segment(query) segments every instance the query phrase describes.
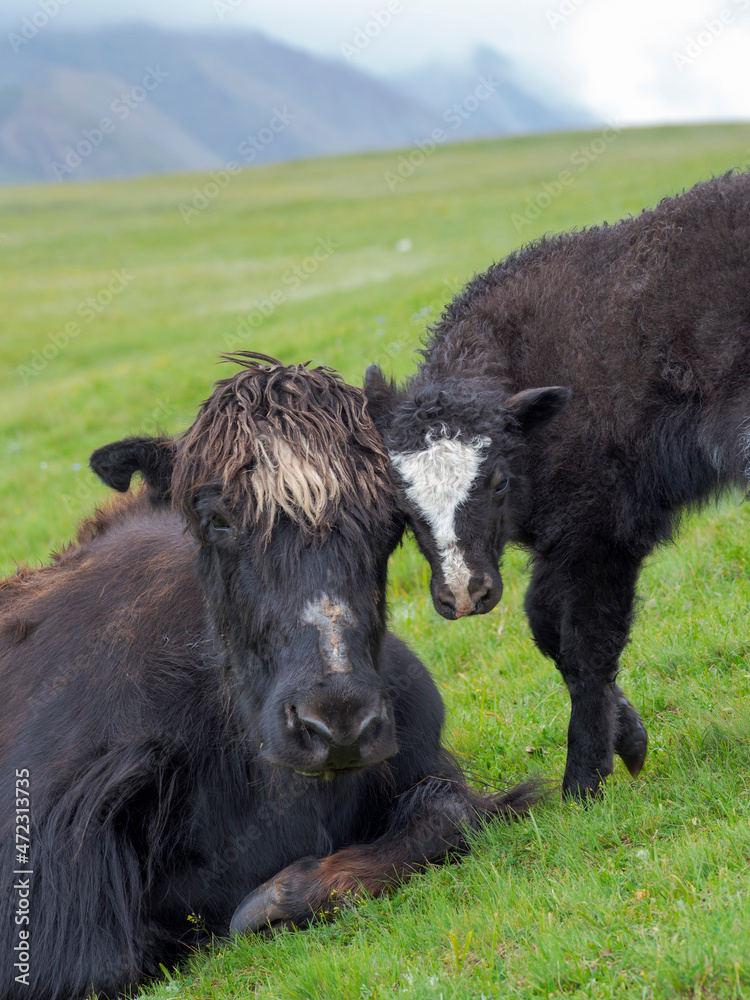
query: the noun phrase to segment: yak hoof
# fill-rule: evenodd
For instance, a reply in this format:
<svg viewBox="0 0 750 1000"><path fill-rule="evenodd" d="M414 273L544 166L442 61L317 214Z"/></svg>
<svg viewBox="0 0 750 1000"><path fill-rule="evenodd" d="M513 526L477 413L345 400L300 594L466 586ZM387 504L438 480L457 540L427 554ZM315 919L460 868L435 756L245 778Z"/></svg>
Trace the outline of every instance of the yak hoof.
<svg viewBox="0 0 750 1000"><path fill-rule="evenodd" d="M648 746L648 735L642 721L638 726L621 735L616 742L615 749L627 768L632 777L637 777L641 770L646 759Z"/></svg>
<svg viewBox="0 0 750 1000"><path fill-rule="evenodd" d="M641 770L647 754L648 742L648 736L641 716L618 688L618 733L615 743L615 751L625 764L632 777L637 777Z"/></svg>
<svg viewBox="0 0 750 1000"><path fill-rule="evenodd" d="M256 933L268 927L274 923L285 919L286 915L278 896L278 889L273 880L263 884L248 895L236 909L230 923L230 933L239 935Z"/></svg>
<svg viewBox="0 0 750 1000"><path fill-rule="evenodd" d="M283 926L292 929L306 926L314 917L320 890L318 879L320 867L319 861L313 857L303 857L289 866L251 892L236 909L230 924L230 932L234 934L260 933Z"/></svg>
<svg viewBox="0 0 750 1000"><path fill-rule="evenodd" d="M605 779L598 777L589 781L583 781L572 779L564 776L562 792L564 800L571 801L577 801L584 805L589 805L596 801L602 794Z"/></svg>
<svg viewBox="0 0 750 1000"><path fill-rule="evenodd" d="M611 757L609 763L604 763L598 768L592 768L583 763L569 757L566 766L562 789L564 800L577 801L584 805L592 804L601 797L607 777L612 773Z"/></svg>

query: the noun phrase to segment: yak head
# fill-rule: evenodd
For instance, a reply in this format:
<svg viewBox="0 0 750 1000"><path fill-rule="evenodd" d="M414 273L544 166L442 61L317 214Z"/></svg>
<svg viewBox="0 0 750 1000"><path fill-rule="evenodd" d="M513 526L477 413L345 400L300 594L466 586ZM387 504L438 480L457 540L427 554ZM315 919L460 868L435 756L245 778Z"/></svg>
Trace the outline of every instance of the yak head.
<svg viewBox="0 0 750 1000"><path fill-rule="evenodd" d="M384 441L399 489L403 513L432 569L431 593L435 609L448 620L488 612L499 602L503 589L498 567L503 548L529 505L525 481L527 438L541 430L568 402L571 390L560 387L535 388L502 397L484 386L454 377L433 385L415 382L402 391L385 379L375 364L367 370L365 389L370 413Z"/></svg>
<svg viewBox="0 0 750 1000"><path fill-rule="evenodd" d="M345 384L331 368L283 365L267 356L243 352L226 358L243 366L236 374L218 382L190 428L177 439L132 438L98 449L91 458L92 469L111 487L127 491L133 472L141 472L153 502L176 507L197 542L197 572L246 722L257 737L258 752L265 761L315 777L339 776L383 760L397 752L392 701L383 683L382 662L386 623L386 564L404 529L384 446L367 411L364 392Z"/></svg>

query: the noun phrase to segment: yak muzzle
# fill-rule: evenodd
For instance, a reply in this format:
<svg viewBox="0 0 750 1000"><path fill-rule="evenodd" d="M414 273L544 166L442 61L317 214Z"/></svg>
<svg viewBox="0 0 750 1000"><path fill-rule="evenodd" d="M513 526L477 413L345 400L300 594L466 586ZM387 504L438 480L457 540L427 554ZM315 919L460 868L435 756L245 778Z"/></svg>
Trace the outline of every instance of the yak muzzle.
<svg viewBox="0 0 750 1000"><path fill-rule="evenodd" d="M496 606L502 595L502 583L498 573L495 580L489 572L483 574L475 574L470 577L465 587L450 586L446 583L434 584L432 588L433 603L436 611L446 619L452 620L473 615L486 613Z"/></svg>
<svg viewBox="0 0 750 1000"><path fill-rule="evenodd" d="M357 697L348 691L335 698L322 696L314 691L283 700L280 723L264 757L268 762L288 768L307 776L330 778L377 764L398 752L391 706L380 691Z"/></svg>

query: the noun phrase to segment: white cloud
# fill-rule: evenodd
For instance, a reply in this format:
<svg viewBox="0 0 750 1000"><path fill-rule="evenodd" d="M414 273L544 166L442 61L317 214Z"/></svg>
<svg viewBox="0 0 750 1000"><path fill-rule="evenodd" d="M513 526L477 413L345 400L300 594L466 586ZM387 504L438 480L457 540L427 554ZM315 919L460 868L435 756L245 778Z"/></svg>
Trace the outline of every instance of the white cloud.
<svg viewBox="0 0 750 1000"><path fill-rule="evenodd" d="M750 118L750 90L748 82L747 29L750 25L750 0L724 0L724 4L702 0L629 0L626 4L592 0L578 12L571 28L572 55L584 71L584 84L580 95L586 104L604 114L636 122L650 122L741 117Z"/></svg>

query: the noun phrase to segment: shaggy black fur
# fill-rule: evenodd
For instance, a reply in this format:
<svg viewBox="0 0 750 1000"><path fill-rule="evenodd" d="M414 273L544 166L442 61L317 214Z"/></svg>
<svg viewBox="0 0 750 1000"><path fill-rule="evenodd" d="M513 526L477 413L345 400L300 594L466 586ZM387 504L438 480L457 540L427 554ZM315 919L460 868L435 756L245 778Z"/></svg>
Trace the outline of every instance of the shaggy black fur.
<svg viewBox="0 0 750 1000"><path fill-rule="evenodd" d="M461 772L439 743L444 711L439 694L421 662L385 628L386 560L401 534L401 521L344 490L328 506L318 539L277 510L272 530L223 501L219 482L195 494L190 527L168 501L181 441L130 439L97 451L92 464L109 483L125 490L134 471L144 474L148 489L119 498L82 525L77 540L43 569L21 571L0 585L0 864L4 885L0 914L0 996L5 1000L71 1000L93 991L112 996L173 962L209 935L233 930L253 930L274 922L301 924L362 889L379 894L419 867L466 848L466 832L489 816L522 813L536 794L528 785L503 796L483 798L468 790ZM285 385L306 385L329 415L358 392L316 372L288 370ZM348 670L331 673L326 636L302 612L325 593L347 603L347 613L330 601L319 614L342 619L334 631ZM371 426L359 397L360 427L331 430L351 444L352 461L374 470L378 463L365 442ZM342 752L321 735L320 718L336 734L345 734L374 697L374 709ZM257 365L253 376L261 388L280 373ZM31 843L28 856L15 851L17 830ZM288 550L294 551L294 576L286 572ZM383 496L391 498L384 461ZM253 544L253 532L264 533L264 544Z"/></svg>
<svg viewBox="0 0 750 1000"><path fill-rule="evenodd" d="M615 685L620 657L631 627L636 581L641 563L657 544L673 538L682 512L735 485L746 489L750 464L750 175L729 173L616 224L543 239L476 276L446 309L431 333L419 371L400 391L370 369L366 390L373 416L390 451L423 449L426 433L491 438L480 473L456 520L459 542L471 571L492 581L492 589L474 610L488 611L501 595L497 563L507 540L528 547L533 556L533 577L525 604L538 646L555 661L570 691L572 708L564 789L573 795L589 795L612 770L614 749L636 774L646 754L646 735L639 717ZM433 593L438 611L451 618L454 610L440 602L440 562L430 528L404 498L404 507L433 571ZM492 485L509 476L510 487L497 497ZM527 390L539 386L557 387L532 396Z"/></svg>

